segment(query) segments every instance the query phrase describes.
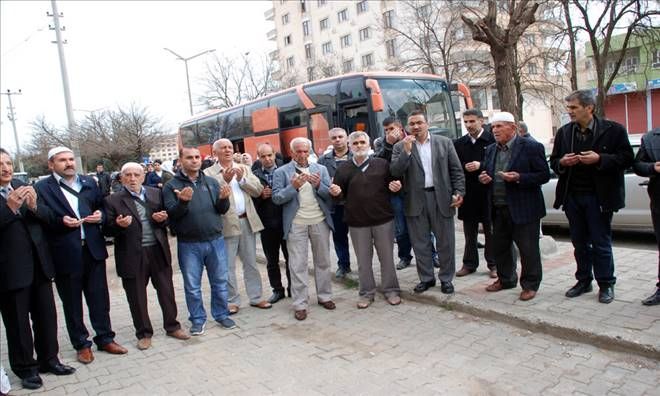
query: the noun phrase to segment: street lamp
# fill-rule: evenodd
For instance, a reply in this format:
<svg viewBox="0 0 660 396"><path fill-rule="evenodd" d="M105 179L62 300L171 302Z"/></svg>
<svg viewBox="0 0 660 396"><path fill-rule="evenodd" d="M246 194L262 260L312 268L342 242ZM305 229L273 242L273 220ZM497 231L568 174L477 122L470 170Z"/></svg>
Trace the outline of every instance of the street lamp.
<svg viewBox="0 0 660 396"><path fill-rule="evenodd" d="M183 61L185 65L186 76L189 102L190 113L191 117L193 114L193 110L190 85L189 79L188 61L205 54L210 53L215 51L215 49L206 50L195 55L185 58L172 50L168 48L164 48L164 50L168 51L177 57L177 59Z"/></svg>

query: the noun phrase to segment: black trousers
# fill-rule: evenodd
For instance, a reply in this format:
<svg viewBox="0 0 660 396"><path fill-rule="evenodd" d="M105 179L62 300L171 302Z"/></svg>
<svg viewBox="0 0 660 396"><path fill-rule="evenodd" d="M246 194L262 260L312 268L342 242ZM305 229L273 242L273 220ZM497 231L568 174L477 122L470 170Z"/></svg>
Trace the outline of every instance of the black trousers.
<svg viewBox="0 0 660 396"><path fill-rule="evenodd" d="M122 282L127 298L137 338L151 337L153 333L153 328L148 314L147 287L150 279L157 293L157 297L162 311L163 319L163 326L166 332L174 332L182 327L177 320L177 309L172 278L173 274L171 266L167 264L158 244L142 248L142 258L134 278L122 278Z"/></svg>
<svg viewBox="0 0 660 396"><path fill-rule="evenodd" d="M483 225L483 229L485 238L485 249L484 254L487 266L490 270L495 268L495 264L492 251L492 226L490 222L467 220L463 220L463 227L465 239L465 245L463 259L463 264L467 269L476 270L479 265L479 259L477 243L478 231L479 222Z"/></svg>
<svg viewBox="0 0 660 396"><path fill-rule="evenodd" d="M516 261L513 252L512 243L515 242L520 252L521 268L520 284L523 289L537 291L540 285L542 277L542 268L539 243L540 219L526 224L514 224L507 206L503 207L493 207L493 252L499 280L505 287L517 285Z"/></svg>
<svg viewBox="0 0 660 396"><path fill-rule="evenodd" d="M658 280L656 286L658 288L660 288L660 207L657 207L657 202L655 208L652 203L651 207L652 221L653 223L655 235L658 246L658 252L659 256L658 263Z"/></svg>
<svg viewBox="0 0 660 396"><path fill-rule="evenodd" d="M91 324L96 334L93 340L99 348L113 342L115 335L111 328L111 323L109 313L109 295L107 285L106 269L105 260L95 260L86 246L83 246L82 255L83 269L81 273L57 274L55 280L59 296L62 302L69 337L74 348L78 350L91 347L93 343L88 340L89 334L83 319L83 293L87 304Z"/></svg>
<svg viewBox="0 0 660 396"><path fill-rule="evenodd" d="M285 267L287 282L287 289L290 290L291 280L289 265L288 252L282 229L280 228L266 228L260 232L261 243L267 260L267 271L270 284L274 292L284 292L284 289L281 278L281 274L279 262L279 252L281 248L285 261Z"/></svg>
<svg viewBox="0 0 660 396"><path fill-rule="evenodd" d="M57 356L59 349L57 334L57 317L51 281L44 276L39 266L35 265L35 278L31 286L15 290L0 293L0 307L7 336L8 356L11 369L19 378L24 378L38 374L39 367L60 362ZM35 361L33 354L35 349L38 357ZM30 316L32 320L32 327L30 321Z"/></svg>

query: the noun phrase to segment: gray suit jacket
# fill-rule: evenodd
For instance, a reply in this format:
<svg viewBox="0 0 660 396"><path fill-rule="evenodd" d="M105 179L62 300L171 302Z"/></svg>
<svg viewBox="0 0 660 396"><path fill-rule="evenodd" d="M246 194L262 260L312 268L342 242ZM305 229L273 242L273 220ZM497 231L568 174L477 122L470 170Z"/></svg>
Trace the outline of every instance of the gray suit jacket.
<svg viewBox="0 0 660 396"><path fill-rule="evenodd" d="M433 182L435 189L435 197L440 213L443 217L454 217L455 209L450 207L453 194L465 196L465 179L461 164L451 140L443 136L435 135L430 135L431 143L431 153L433 177ZM402 179L405 194L404 203L404 211L406 216L417 216L421 214L424 195L424 171L419 153L414 143L411 154L407 154L403 148L404 141L399 141L393 148L392 158L390 169L393 177Z"/></svg>
<svg viewBox="0 0 660 396"><path fill-rule="evenodd" d="M283 206L283 225L284 239L286 239L291 227L293 221L300 206L298 196L298 192L291 183L291 179L295 173L295 162L291 161L287 164L277 168L273 175L273 185L272 200L275 204ZM325 166L314 163L309 163L309 171L312 173L320 173L321 179L318 189L314 190L316 199L321 209L325 216L325 221L332 230L334 230L331 215L332 200L329 193L330 179L328 172Z"/></svg>

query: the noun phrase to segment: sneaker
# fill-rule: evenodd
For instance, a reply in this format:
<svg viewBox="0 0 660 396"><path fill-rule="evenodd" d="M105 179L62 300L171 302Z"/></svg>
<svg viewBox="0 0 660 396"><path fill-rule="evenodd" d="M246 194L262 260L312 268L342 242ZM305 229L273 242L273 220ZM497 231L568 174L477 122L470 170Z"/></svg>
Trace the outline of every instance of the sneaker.
<svg viewBox="0 0 660 396"><path fill-rule="evenodd" d="M335 275L336 278L341 279L345 278L347 274L351 272L351 270L349 269L347 270L342 268L338 268Z"/></svg>
<svg viewBox="0 0 660 396"><path fill-rule="evenodd" d="M396 269L399 270L405 269L411 265L411 260L409 260L401 259L397 265L396 264Z"/></svg>
<svg viewBox="0 0 660 396"><path fill-rule="evenodd" d="M656 292L648 297L642 301L642 304L648 306L660 305L660 288L657 288Z"/></svg>
<svg viewBox="0 0 660 396"><path fill-rule="evenodd" d="M193 336L200 336L204 334L205 332L205 323L201 323L199 324L193 324L190 328L190 334Z"/></svg>
<svg viewBox="0 0 660 396"><path fill-rule="evenodd" d="M217 320L215 321L223 328L228 330L233 329L237 327L235 323L232 319L228 318L223 319Z"/></svg>

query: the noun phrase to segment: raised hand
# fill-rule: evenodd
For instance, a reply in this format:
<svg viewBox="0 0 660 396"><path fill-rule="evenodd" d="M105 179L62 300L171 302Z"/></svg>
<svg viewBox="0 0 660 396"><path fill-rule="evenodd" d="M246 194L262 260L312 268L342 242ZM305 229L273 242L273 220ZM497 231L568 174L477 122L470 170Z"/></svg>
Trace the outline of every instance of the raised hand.
<svg viewBox="0 0 660 396"><path fill-rule="evenodd" d="M222 186L221 185L219 197L220 199L224 199L228 198L231 194L232 191L230 186L226 184Z"/></svg>
<svg viewBox="0 0 660 396"><path fill-rule="evenodd" d="M152 215L152 219L157 222L160 223L167 220L168 219L168 215L166 211L162 210L163 211L155 212Z"/></svg>
<svg viewBox="0 0 660 396"><path fill-rule="evenodd" d="M335 184L331 184L330 188L329 186L329 194L335 197L339 196L342 192L341 187Z"/></svg>
<svg viewBox="0 0 660 396"><path fill-rule="evenodd" d="M124 216L120 214L120 215L116 217L115 223L119 226L123 228L127 228L132 222L132 216L128 215Z"/></svg>
<svg viewBox="0 0 660 396"><path fill-rule="evenodd" d="M405 153L411 154L414 141L415 141L415 137L412 135L408 135L403 139L404 145L404 150L407 152Z"/></svg>
<svg viewBox="0 0 660 396"><path fill-rule="evenodd" d="M492 178L486 171L482 171L480 175L478 177L479 181L483 184L487 184L491 183L493 179Z"/></svg>
<svg viewBox="0 0 660 396"><path fill-rule="evenodd" d="M396 192L400 191L402 187L402 183L398 180L394 180L389 183L388 187L391 192Z"/></svg>
<svg viewBox="0 0 660 396"><path fill-rule="evenodd" d="M176 197L181 201L190 201L192 198L194 191L189 185L181 190L174 189L174 193L178 196Z"/></svg>
<svg viewBox="0 0 660 396"><path fill-rule="evenodd" d="M318 188L321 180L320 173L314 173L307 175L307 181L311 183L314 188Z"/></svg>
<svg viewBox="0 0 660 396"><path fill-rule="evenodd" d="M100 223L102 220L102 212L99 210L95 210L92 215L89 215L85 217L82 221L88 223Z"/></svg>
<svg viewBox="0 0 660 396"><path fill-rule="evenodd" d="M81 226L83 222L83 220L64 215L62 221L63 219L63 223L66 227L73 228L77 228Z"/></svg>
<svg viewBox="0 0 660 396"><path fill-rule="evenodd" d="M272 188L268 186L265 186L261 194L261 198L266 199L271 197L272 195Z"/></svg>

